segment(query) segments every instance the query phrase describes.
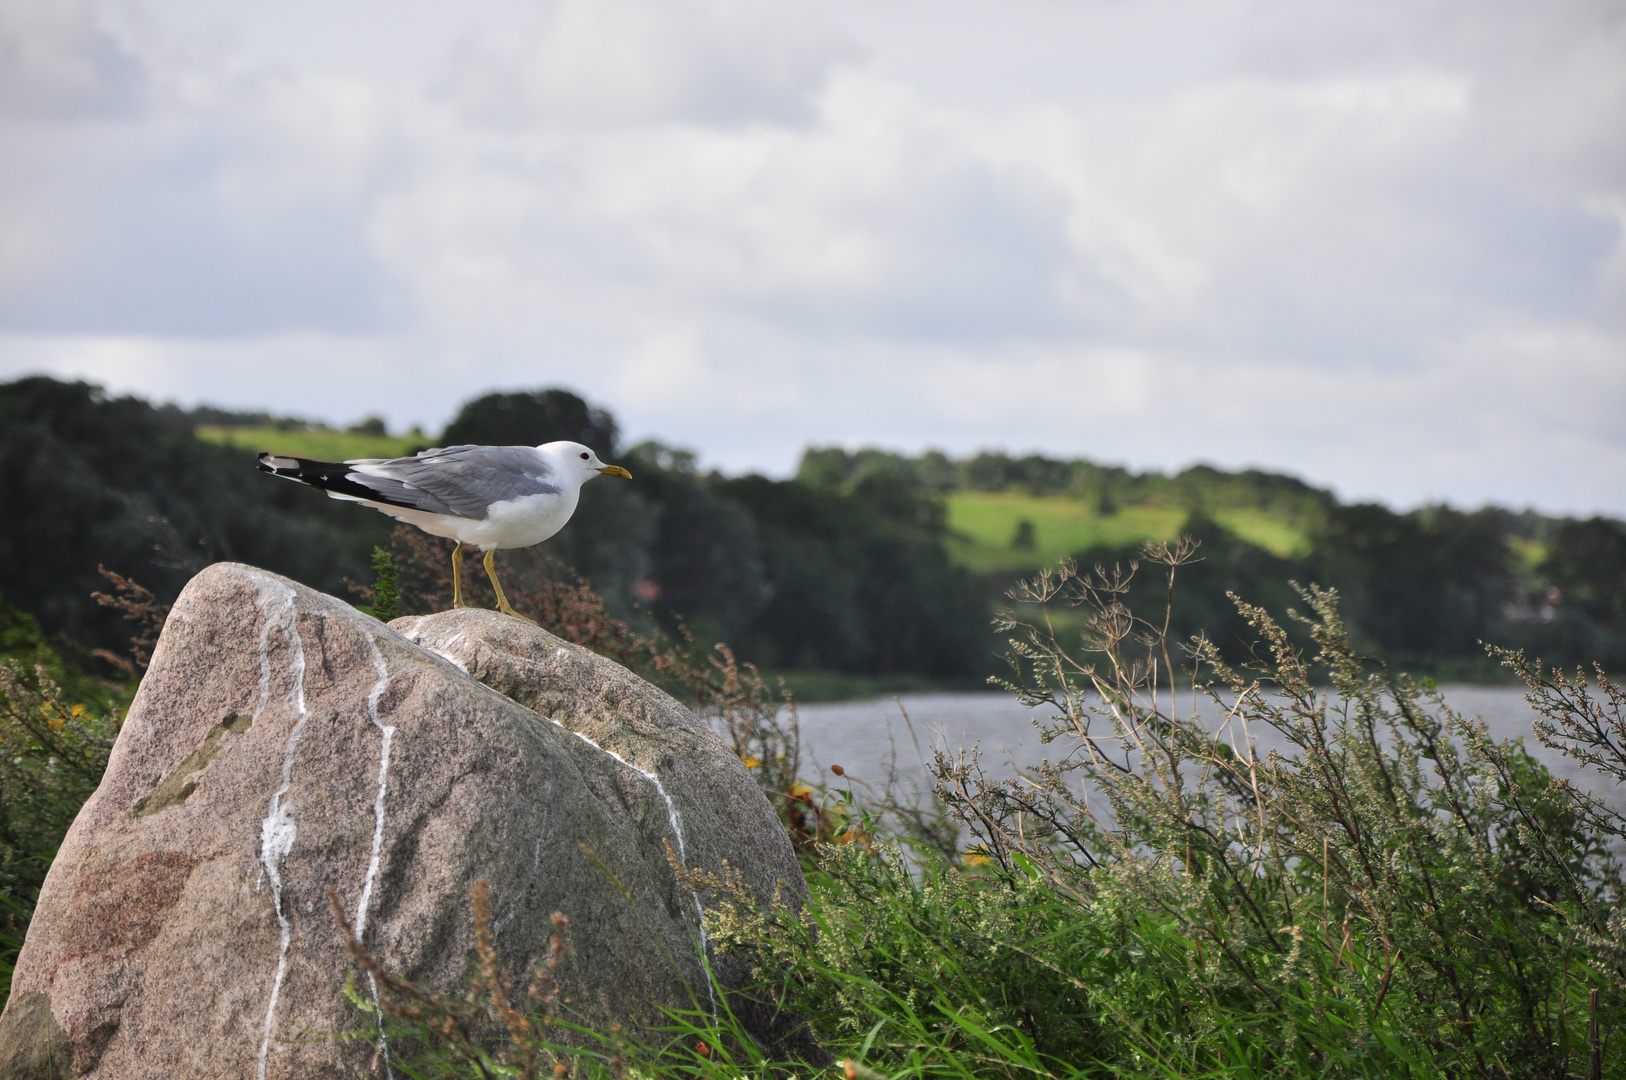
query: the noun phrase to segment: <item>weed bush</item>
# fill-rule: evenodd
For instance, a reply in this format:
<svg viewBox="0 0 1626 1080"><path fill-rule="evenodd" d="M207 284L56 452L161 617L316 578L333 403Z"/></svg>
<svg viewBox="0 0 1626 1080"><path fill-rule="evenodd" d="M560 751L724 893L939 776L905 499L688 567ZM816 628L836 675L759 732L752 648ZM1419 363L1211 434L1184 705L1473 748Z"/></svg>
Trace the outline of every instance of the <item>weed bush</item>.
<svg viewBox="0 0 1626 1080"><path fill-rule="evenodd" d="M707 918L712 942L749 960L763 994L797 1011L851 1077L1593 1077L1626 1075L1617 1047L1626 981L1626 919L1621 915L1620 816L1553 777L1516 742L1493 742L1482 723L1453 712L1431 685L1394 673L1352 648L1331 591L1304 589L1295 638L1267 611L1236 601L1255 638L1246 663L1230 664L1206 641L1171 642L1169 609L1144 619L1124 603L1136 567L1085 574L1068 564L1019 588L1022 619L1011 617L1010 691L1048 713L1042 735L1058 749L1052 762L1010 780L990 780L974 758L936 757L937 796L974 843L961 850L887 836L887 814L834 787L809 800L844 828L804 853L813 902L801 913L758 907L738 884L686 871L685 884L716 896ZM538 1026L530 1038L558 1075L777 1076L812 1074L807 1062L769 1062L725 1013L673 1015L665 1045L633 1046L613 1033ZM1543 721L1534 734L1586 763L1626 777L1626 696L1605 678L1551 672L1515 653L1495 654L1525 680ZM1153 546L1142 562L1163 574L1167 597L1193 549ZM1224 710L1225 728L1210 732L1175 701L1203 696ZM521 1075L496 1056L478 1066L422 1075ZM434 1047L434 1026L420 1020L400 1032ZM1257 736L1268 730L1285 749L1262 752ZM1085 633L1068 641L1050 627L1079 624ZM1077 609L1066 622L1045 617L1053 608Z"/></svg>
<svg viewBox="0 0 1626 1080"><path fill-rule="evenodd" d="M1183 968L1177 1008L1159 1018L1164 1067L1196 1072L1240 1065L1264 1073L1382 1075L1415 1069L1439 1075L1561 1077L1592 1056L1588 1023L1618 1024L1624 969L1588 944L1608 934L1622 882L1606 840L1621 835L1596 802L1553 778L1517 744L1492 742L1483 725L1452 711L1435 690L1354 652L1330 591L1301 589L1305 613L1289 613L1315 644L1307 657L1268 612L1236 601L1256 637L1248 663L1232 666L1201 638L1180 655L1167 639L1168 612L1148 623L1123 605L1131 571L1082 573L1066 565L1023 585L1019 598L1041 607L1060 601L1089 611L1081 647L1064 644L1037 624L1016 624L1009 686L1025 703L1050 707L1043 735L1066 746L1058 761L1011 782L987 783L972 763L938 761L947 796L1004 874L1034 873L1090 913L1116 909L1150 921L1147 951ZM1192 688L1224 710L1228 730L1211 733L1177 710L1176 654ZM1158 545L1146 554L1173 581L1193 550ZM1253 735L1269 730L1287 751L1261 754ZM1150 1020L1154 997L1126 1014ZM1595 1009L1588 990L1608 989Z"/></svg>
<svg viewBox="0 0 1626 1080"><path fill-rule="evenodd" d="M80 808L99 783L132 688L93 677L47 642L33 619L0 601L0 998L8 997L12 970L46 874L65 833Z"/></svg>

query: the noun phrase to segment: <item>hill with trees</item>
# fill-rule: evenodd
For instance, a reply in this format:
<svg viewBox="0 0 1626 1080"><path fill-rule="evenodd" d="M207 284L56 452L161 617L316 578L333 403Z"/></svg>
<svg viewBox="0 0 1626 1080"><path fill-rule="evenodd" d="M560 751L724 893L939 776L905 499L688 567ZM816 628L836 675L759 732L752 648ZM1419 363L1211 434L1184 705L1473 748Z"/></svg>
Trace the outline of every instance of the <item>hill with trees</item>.
<svg viewBox="0 0 1626 1080"><path fill-rule="evenodd" d="M33 377L0 386L0 596L36 617L44 630L87 649L119 647L127 633L117 615L93 602L103 564L170 599L199 568L221 558L252 562L338 595L372 580L370 552L391 542L392 521L254 472L255 450L335 457L388 456L458 442L505 444L576 438L633 470L632 483L588 485L573 523L539 550L501 556L552 573L575 572L591 583L617 619L731 644L741 658L774 670L913 677L972 686L993 669L1003 645L988 627L1014 581L1062 558L1128 569L1142 542L1189 533L1202 542L1197 561L1183 568L1174 628L1180 637L1203 630L1228 651L1247 638L1225 594L1234 591L1278 610L1297 602L1291 581L1336 587L1357 644L1417 670L1452 678L1489 675L1480 640L1525 646L1557 662L1626 660L1626 524L1610 519L1561 519L1491 507L1468 511L1440 505L1401 512L1376 504L1343 504L1331 493L1285 475L1197 466L1168 476L1090 462L988 452L966 458L813 447L789 480L703 471L691 452L649 442L624 447L613 415L561 389L489 394L468 401L441 435L390 434L376 418L343 432L285 416L160 406L75 383ZM1163 586L1143 575L1131 589Z"/></svg>
<svg viewBox="0 0 1626 1080"><path fill-rule="evenodd" d="M1560 518L1490 506L1470 511L1439 504L1402 512L1374 503L1343 504L1331 493L1291 477L1254 470L1227 472L1201 464L1172 475L1104 466L1088 461L986 453L956 461L936 452L913 457L872 450L816 448L805 453L798 478L833 491L852 491L879 478L932 495L943 508L947 549L958 563L978 573L988 595L1003 595L1010 582L1069 556L1083 566L1130 567L1145 540L1170 540L1185 533L1202 542L1195 561L1181 569L1181 596L1174 612L1178 638L1202 631L1232 651L1247 637L1227 592L1280 611L1299 602L1293 582L1336 588L1357 645L1408 668L1451 678L1493 677L1497 669L1485 657L1481 641L1522 646L1560 663L1626 661L1626 523L1611 518ZM1138 587L1164 588L1142 577Z"/></svg>

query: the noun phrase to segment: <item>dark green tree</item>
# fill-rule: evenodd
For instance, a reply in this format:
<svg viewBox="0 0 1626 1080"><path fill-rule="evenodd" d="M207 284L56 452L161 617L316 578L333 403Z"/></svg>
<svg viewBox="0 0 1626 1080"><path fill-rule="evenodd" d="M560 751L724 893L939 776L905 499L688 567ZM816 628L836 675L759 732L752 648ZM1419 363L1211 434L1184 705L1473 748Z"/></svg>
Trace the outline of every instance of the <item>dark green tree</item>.
<svg viewBox="0 0 1626 1080"><path fill-rule="evenodd" d="M1376 646L1391 658L1415 666L1428 657L1479 657L1482 640L1504 640L1504 612L1514 590L1515 572L1500 514L1494 510L1467 512L1437 506L1401 515L1375 504L1360 504L1331 509L1306 566L1304 579L1339 588L1353 639L1368 647Z"/></svg>
<svg viewBox="0 0 1626 1080"><path fill-rule="evenodd" d="M1581 521L1567 520L1558 528L1540 568L1541 573L1560 591L1559 601L1602 626L1618 632L1626 629L1626 523L1600 517Z"/></svg>
<svg viewBox="0 0 1626 1080"><path fill-rule="evenodd" d="M270 569L329 592L344 592L344 578L365 579L368 552L388 535L389 523L379 515L337 505L314 491L256 474L252 452L204 443L194 438L187 415L130 397L111 397L93 385L36 377L0 385L0 588L0 593L37 617L46 631L67 633L86 644L121 650L127 632L116 615L96 605L90 594L106 585L97 568L103 564L148 586L167 603L196 571L217 560L239 560Z"/></svg>
<svg viewBox="0 0 1626 1080"><path fill-rule="evenodd" d="M1532 646L1549 660L1578 664L1593 658L1613 668L1626 663L1626 523L1599 517L1583 520L1566 520L1558 526L1538 571L1555 592L1549 594L1556 602L1549 621L1530 634Z"/></svg>
<svg viewBox="0 0 1626 1080"><path fill-rule="evenodd" d="M717 491L742 505L757 523L771 598L738 640L741 655L769 666L808 669L820 668L874 674L913 672L937 676L968 676L991 669L995 642L986 629L988 607L979 584L949 561L944 546L942 505L884 472L857 481L850 493L797 480L775 481L757 475L717 482Z"/></svg>
<svg viewBox="0 0 1626 1080"><path fill-rule="evenodd" d="M578 395L557 387L528 391L490 393L473 399L464 404L442 434L441 445L475 444L492 445L539 445L546 442L567 440L579 442L592 448L607 462L615 455L619 436L615 422L607 411L590 405Z"/></svg>

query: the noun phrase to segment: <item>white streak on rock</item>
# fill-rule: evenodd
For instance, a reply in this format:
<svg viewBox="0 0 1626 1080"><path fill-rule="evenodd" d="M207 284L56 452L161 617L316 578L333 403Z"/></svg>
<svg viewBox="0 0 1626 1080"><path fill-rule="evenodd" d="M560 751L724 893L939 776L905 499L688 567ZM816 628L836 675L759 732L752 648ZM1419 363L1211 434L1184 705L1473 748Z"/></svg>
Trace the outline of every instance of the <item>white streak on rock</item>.
<svg viewBox="0 0 1626 1080"><path fill-rule="evenodd" d="M269 611L264 609L262 596L262 609L265 614L259 640L260 674L259 694L253 716L256 721L269 699L270 687L269 635L273 625Z"/></svg>
<svg viewBox="0 0 1626 1080"><path fill-rule="evenodd" d="M450 663L463 673L468 675L468 669L464 663L455 656L440 649L431 647L430 651L439 656Z"/></svg>
<svg viewBox="0 0 1626 1080"><path fill-rule="evenodd" d="M291 649L289 703L296 717L285 748L281 785L272 795L268 814L262 823L260 861L272 891L274 908L280 931L280 947L259 1050L257 1077L265 1080L268 1050L292 937L291 924L283 905L281 863L291 850L297 835L291 807L283 801L291 786L292 772L298 743L308 717L304 693L305 657L298 629L297 593L278 584L277 590L286 604L286 624L283 628ZM273 616L267 588L262 587L259 597L266 621L261 638L262 686L261 709L268 698L270 681L269 632ZM258 708L253 723L259 723Z"/></svg>
<svg viewBox="0 0 1626 1080"><path fill-rule="evenodd" d="M396 727L381 723L378 713L379 702L389 683L388 667L374 639L369 635L365 635L378 678L369 694L367 703L369 719L381 734L380 762L374 811L375 823L370 856L354 921L356 939L363 942L371 897L379 865L385 822L385 804L391 746ZM382 1030L382 1016L375 979L369 971L368 977L374 1005L380 1021L380 1049L388 1078L394 1080L387 1041Z"/></svg>
<svg viewBox="0 0 1626 1080"><path fill-rule="evenodd" d="M670 826L677 842L678 863L686 865L685 839L681 818L674 802L655 773L635 765L578 731L573 730L556 720L551 720L555 724L643 777L653 785L666 804ZM708 937L704 929L704 909L698 896L691 891L690 895L696 907L698 939L705 957L709 962L710 954ZM715 992L708 974L707 987L711 999L713 1015L717 1014Z"/></svg>
<svg viewBox="0 0 1626 1080"><path fill-rule="evenodd" d="M450 663L463 673L468 675L468 670L465 664L455 656L448 652L436 647L422 645L420 630L414 629L402 631L402 635L407 640L422 647ZM460 632L446 643L447 647L451 648L464 636Z"/></svg>
<svg viewBox="0 0 1626 1080"><path fill-rule="evenodd" d="M366 925L369 904L379 865L385 822L385 803L391 746L396 727L382 724L378 714L379 702L389 683L388 667L373 637L366 637L378 678L368 697L368 714L372 723L381 733L380 761L374 810L375 824L369 861L355 918L355 931L358 941L362 940Z"/></svg>
<svg viewBox="0 0 1626 1080"><path fill-rule="evenodd" d="M250 726L257 722L269 698L271 670L269 655L269 636L274 623L267 605L263 587L259 598L264 616L259 639L260 678L259 693ZM258 892L265 878L265 867L262 859L254 890Z"/></svg>

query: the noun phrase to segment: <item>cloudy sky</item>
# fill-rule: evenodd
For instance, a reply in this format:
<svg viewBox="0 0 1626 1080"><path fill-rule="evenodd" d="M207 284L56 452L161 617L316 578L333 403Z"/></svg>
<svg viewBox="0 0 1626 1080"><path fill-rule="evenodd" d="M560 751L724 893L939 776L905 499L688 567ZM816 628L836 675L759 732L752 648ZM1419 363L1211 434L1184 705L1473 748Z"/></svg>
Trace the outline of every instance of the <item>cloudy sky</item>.
<svg viewBox="0 0 1626 1080"><path fill-rule="evenodd" d="M568 386L613 409L629 434L696 448L710 465L785 473L808 442L1075 453L1142 467L1259 465L1402 506L1440 499L1626 514L1626 3L1579 0L620 0L5 0L0 5L0 378L45 370L169 400L264 408L345 423L372 412L435 430L463 398L492 387Z"/></svg>

